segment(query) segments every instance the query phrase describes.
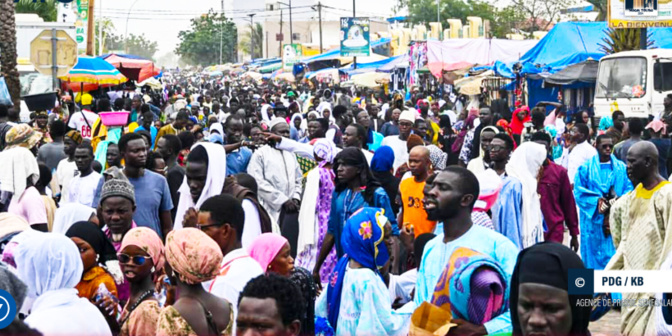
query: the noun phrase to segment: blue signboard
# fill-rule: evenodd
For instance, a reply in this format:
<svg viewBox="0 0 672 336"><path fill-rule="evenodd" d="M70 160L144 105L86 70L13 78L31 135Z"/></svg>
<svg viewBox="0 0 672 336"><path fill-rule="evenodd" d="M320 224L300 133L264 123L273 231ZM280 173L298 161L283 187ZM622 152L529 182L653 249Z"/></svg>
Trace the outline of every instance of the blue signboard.
<svg viewBox="0 0 672 336"><path fill-rule="evenodd" d="M370 56L370 21L368 17L342 17L340 20L341 31L340 42L340 53L342 57Z"/></svg>

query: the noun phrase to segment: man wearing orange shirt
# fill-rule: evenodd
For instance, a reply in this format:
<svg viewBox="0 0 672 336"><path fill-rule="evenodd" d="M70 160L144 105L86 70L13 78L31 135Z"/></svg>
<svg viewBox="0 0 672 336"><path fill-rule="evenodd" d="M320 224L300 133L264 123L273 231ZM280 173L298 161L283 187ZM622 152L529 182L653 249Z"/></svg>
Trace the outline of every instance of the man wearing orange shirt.
<svg viewBox="0 0 672 336"><path fill-rule="evenodd" d="M408 232L412 226L414 235L416 237L424 233L433 233L436 225L436 221L431 221L427 219L427 214L424 210L424 189L425 183L432 169L429 150L423 146L416 146L410 151L409 156L408 163L412 176L401 181L399 189L399 193L402 207L399 217L400 228Z"/></svg>

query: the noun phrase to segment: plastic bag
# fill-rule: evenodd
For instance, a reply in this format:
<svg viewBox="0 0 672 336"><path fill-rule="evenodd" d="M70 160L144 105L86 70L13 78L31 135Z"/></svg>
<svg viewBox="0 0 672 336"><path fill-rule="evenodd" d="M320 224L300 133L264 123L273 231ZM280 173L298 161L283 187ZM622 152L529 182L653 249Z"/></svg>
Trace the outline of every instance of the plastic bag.
<svg viewBox="0 0 672 336"><path fill-rule="evenodd" d="M8 89L6 82L4 77L0 77L0 105L13 106L13 103L10 95Z"/></svg>
<svg viewBox="0 0 672 336"><path fill-rule="evenodd" d="M423 336L446 335L451 328L458 325L449 322L452 320L452 312L440 308L428 302L423 302L413 313L411 317L411 325L409 331L409 336Z"/></svg>

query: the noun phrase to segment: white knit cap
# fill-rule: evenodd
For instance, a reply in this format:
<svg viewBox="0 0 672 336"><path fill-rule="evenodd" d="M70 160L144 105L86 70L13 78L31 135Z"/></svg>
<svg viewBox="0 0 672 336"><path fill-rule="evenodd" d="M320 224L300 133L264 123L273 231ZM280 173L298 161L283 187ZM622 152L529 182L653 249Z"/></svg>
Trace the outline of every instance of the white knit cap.
<svg viewBox="0 0 672 336"><path fill-rule="evenodd" d="M410 121L411 123L415 123L416 117L414 112L410 110L405 110L400 114L399 121L406 120L406 121Z"/></svg>

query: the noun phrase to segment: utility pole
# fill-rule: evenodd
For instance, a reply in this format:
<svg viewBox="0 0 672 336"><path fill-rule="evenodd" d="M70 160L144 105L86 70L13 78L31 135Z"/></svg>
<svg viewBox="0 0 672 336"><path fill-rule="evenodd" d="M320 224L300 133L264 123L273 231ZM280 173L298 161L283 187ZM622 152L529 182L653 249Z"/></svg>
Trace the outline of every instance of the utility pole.
<svg viewBox="0 0 672 336"><path fill-rule="evenodd" d="M269 37L268 39L269 33L267 29L265 33L266 43L266 58L269 58Z"/></svg>
<svg viewBox="0 0 672 336"><path fill-rule="evenodd" d="M221 20L220 25L220 44L219 61L219 65L223 64L223 38L224 22L225 21ZM221 0L221 12L220 17L224 16L224 0Z"/></svg>
<svg viewBox="0 0 672 336"><path fill-rule="evenodd" d="M98 50L98 55L102 55L103 53L103 25L102 4L102 0L99 0L99 8L98 15L99 13L98 24L99 31L98 34L98 40L99 38L98 45L99 45Z"/></svg>
<svg viewBox="0 0 672 336"><path fill-rule="evenodd" d="M255 29L253 21L253 17L257 14L252 13L247 15L250 17L251 26L250 43L250 52L251 60L254 60L254 39Z"/></svg>
<svg viewBox="0 0 672 336"><path fill-rule="evenodd" d="M322 15L321 17L322 7L321 2L318 2L317 8L318 7L319 27L319 38L320 50L320 54L324 53L323 52L323 46L322 27Z"/></svg>
<svg viewBox="0 0 672 336"><path fill-rule="evenodd" d="M94 48L95 44L94 39L95 35L94 28L95 30L94 19L94 0L89 0L88 6L88 10L87 17L88 15L87 28L87 36L86 53L90 56L94 56L95 52Z"/></svg>
<svg viewBox="0 0 672 336"><path fill-rule="evenodd" d="M294 40L293 35L293 31L292 12L292 4L291 0L289 0L289 12L290 30L290 44L293 44Z"/></svg>
<svg viewBox="0 0 672 336"><path fill-rule="evenodd" d="M440 0L436 0L437 6L437 23L440 23L441 22L440 17Z"/></svg>
<svg viewBox="0 0 672 336"><path fill-rule="evenodd" d="M353 0L353 20L356 16L356 6L355 4L356 0ZM354 64L353 68L356 69L357 69L357 56L353 57L353 64Z"/></svg>
<svg viewBox="0 0 672 336"><path fill-rule="evenodd" d="M281 8L280 13L280 39L278 49L278 56L281 57L282 57L282 45L284 40L283 25L283 12Z"/></svg>

